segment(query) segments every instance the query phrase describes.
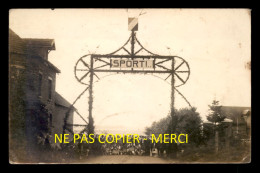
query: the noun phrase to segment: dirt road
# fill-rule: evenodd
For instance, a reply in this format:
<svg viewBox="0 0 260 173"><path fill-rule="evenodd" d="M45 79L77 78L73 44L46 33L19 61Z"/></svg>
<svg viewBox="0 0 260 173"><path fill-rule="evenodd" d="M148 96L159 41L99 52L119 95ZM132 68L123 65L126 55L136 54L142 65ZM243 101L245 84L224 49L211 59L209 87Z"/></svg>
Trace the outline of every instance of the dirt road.
<svg viewBox="0 0 260 173"><path fill-rule="evenodd" d="M98 156L87 158L89 159L82 160L82 163L91 164L129 164L133 163L142 164L153 164L155 163L160 164L164 164L177 163L172 160L164 158L153 157L147 156L140 156L122 155L106 155L104 156Z"/></svg>

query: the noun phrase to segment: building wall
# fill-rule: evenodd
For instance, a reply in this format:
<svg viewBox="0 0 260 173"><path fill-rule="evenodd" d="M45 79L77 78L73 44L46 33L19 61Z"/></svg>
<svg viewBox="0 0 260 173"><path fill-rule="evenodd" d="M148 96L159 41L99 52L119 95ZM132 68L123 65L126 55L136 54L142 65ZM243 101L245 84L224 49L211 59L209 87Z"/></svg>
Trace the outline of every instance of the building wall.
<svg viewBox="0 0 260 173"><path fill-rule="evenodd" d="M54 138L56 133L59 137L61 133L62 135L63 133L64 119L66 114L69 109L70 108L59 105L55 104L55 110L54 112L55 116L53 118L53 124L55 124L55 126L53 126L51 131L52 137L52 141L53 143L55 139ZM69 113L69 115L67 121L68 124L73 124L73 114L74 110L72 109ZM73 127L71 127L70 128L73 132ZM73 137L70 133L71 140ZM64 132L67 134L68 134L68 131Z"/></svg>
<svg viewBox="0 0 260 173"><path fill-rule="evenodd" d="M45 48L38 47L34 47L30 49L32 49L32 51L37 52L37 54L41 57L46 60L48 60L48 50Z"/></svg>
<svg viewBox="0 0 260 173"><path fill-rule="evenodd" d="M23 70L24 77L23 75L24 81L22 85L24 91L25 111L25 132L27 139L28 143L37 143L37 135L41 135L42 132L46 134L50 129L49 124L50 126L50 113L54 116L55 102L55 93L56 75L56 71L49 66L41 57L29 55L13 53L9 53L10 67L9 69L10 73L10 77L13 79L9 82L15 82L17 78L17 75L21 75ZM49 87L48 80L52 79L51 95L51 99L49 99ZM39 81L39 74L43 75L42 76L42 80L41 84L40 84ZM41 95L40 96L39 89L40 85L41 85Z"/></svg>
<svg viewBox="0 0 260 173"><path fill-rule="evenodd" d="M29 55L25 55L10 53L10 71L14 71L14 68L26 69L26 75L25 73L26 82L24 87L26 92L27 108L28 109L34 109L35 107L35 103L40 101L41 102L46 105L49 111L53 113L54 107L55 95L56 73L54 70L49 67L47 63L42 60L41 61L41 57L38 57ZM52 90L51 94L52 98L50 100L48 97L49 90L48 89L48 80L51 79L52 81ZM38 87L39 89L39 74L42 74L41 92L41 96L39 96Z"/></svg>
<svg viewBox="0 0 260 173"><path fill-rule="evenodd" d="M47 106L48 110L52 113L54 108L55 94L56 74L56 72L49 68L47 63L42 61L41 61L40 57L34 57L30 56L28 59L28 63L26 64L30 64L28 68L28 74L27 78L29 86L28 88L29 90L27 93L29 99L27 100L31 100L33 99L39 101L40 101ZM49 94L48 81L49 79L52 80L51 99L49 99ZM39 77L40 73L42 76L42 82L41 84L39 83ZM40 86L41 85L41 94L38 92L39 84Z"/></svg>

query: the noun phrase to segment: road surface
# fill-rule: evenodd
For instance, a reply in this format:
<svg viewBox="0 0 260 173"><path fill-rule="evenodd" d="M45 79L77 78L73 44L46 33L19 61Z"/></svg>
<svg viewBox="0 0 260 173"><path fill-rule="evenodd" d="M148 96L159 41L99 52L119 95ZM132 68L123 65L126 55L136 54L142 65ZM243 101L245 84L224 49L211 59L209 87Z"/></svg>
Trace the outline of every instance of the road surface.
<svg viewBox="0 0 260 173"><path fill-rule="evenodd" d="M105 155L103 156L93 156L86 159L82 159L81 161L82 163L91 164L129 164L133 163L142 164L155 164L153 163L162 164L166 164L175 163L177 162L166 158L153 157L147 156L142 156L124 155Z"/></svg>

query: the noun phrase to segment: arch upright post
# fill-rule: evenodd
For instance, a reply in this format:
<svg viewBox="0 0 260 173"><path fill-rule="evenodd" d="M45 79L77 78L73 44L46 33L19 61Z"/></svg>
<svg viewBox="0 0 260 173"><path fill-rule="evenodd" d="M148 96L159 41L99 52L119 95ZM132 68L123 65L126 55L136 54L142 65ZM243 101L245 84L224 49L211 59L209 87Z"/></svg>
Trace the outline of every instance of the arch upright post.
<svg viewBox="0 0 260 173"><path fill-rule="evenodd" d="M93 57L91 54L90 61L90 74L89 89L89 115L88 120L89 118L88 129L88 134L93 134L94 132L94 123L92 114L93 102L93 74L94 76L93 67Z"/></svg>
<svg viewBox="0 0 260 173"><path fill-rule="evenodd" d="M174 101L175 103L175 89L174 85L175 87L175 82L174 73L175 73L174 69L175 61L173 57L172 62L172 68L171 83L171 113L170 111L171 115L171 133L174 133L173 130L174 123L175 119L174 121L175 112L174 103L175 105Z"/></svg>

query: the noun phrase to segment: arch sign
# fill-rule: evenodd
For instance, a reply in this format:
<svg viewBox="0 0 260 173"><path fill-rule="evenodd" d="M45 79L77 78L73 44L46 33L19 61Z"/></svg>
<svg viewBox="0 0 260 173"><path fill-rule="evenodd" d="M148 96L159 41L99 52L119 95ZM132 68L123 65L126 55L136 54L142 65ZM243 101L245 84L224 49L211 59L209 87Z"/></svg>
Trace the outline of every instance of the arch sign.
<svg viewBox="0 0 260 173"><path fill-rule="evenodd" d="M149 51L143 47L139 41L136 36L136 32L138 28L138 20L136 19L130 18L128 22L129 24L129 31L131 28L131 34L129 38L124 45L117 50L109 54L88 54L81 57L76 63L74 70L75 77L80 84L86 85L86 89L81 93L71 106L73 106L80 97L84 92L89 91L89 112L88 121L76 111L76 112L87 124L85 125L67 124L68 113L65 117L64 124L64 128L63 132L66 130L71 131L68 126L85 126L84 130L80 132L83 133L85 130L89 133L93 133L94 131L92 111L93 97L93 82L94 78L100 79L98 75L100 73L125 73L152 74L165 74L166 76L165 80L171 79L171 111L174 111L174 91L176 91L184 98L186 102L190 105L186 98L179 92L176 88L185 84L189 78L190 74L190 68L187 62L182 58L178 56L163 56L155 54Z"/></svg>

